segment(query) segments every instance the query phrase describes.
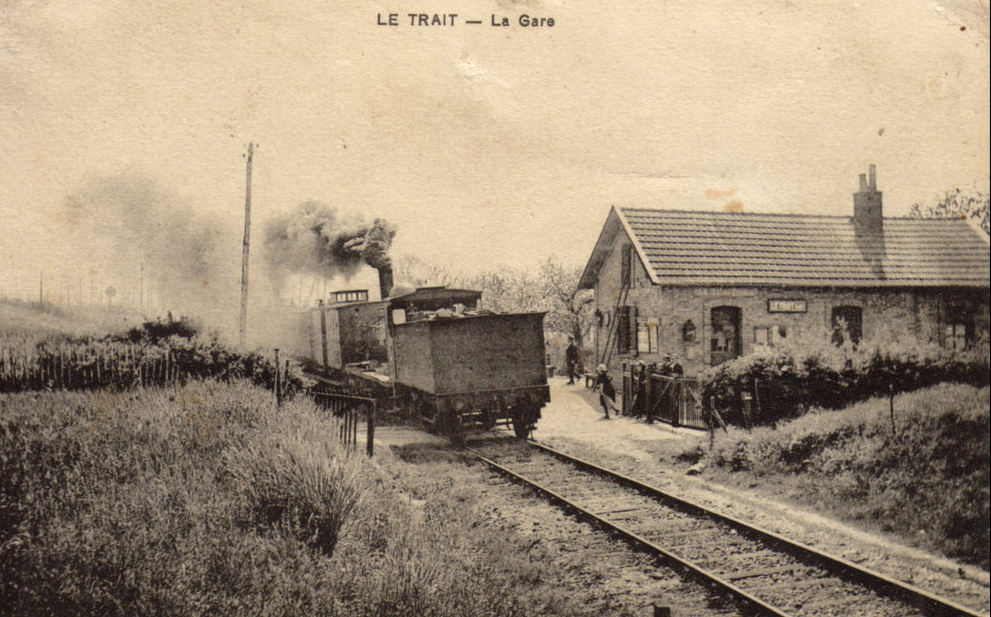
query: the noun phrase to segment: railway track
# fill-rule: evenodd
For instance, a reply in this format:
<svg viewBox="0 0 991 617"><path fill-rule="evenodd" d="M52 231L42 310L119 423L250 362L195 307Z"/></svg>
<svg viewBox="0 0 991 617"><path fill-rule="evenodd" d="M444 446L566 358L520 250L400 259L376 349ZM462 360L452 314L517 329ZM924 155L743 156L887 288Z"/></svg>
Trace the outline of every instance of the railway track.
<svg viewBox="0 0 991 617"><path fill-rule="evenodd" d="M744 615L771 615L779 617L834 616L906 617L913 616L981 616L978 612L837 557L831 556L763 529L677 497L623 475L533 442L507 442L500 440L469 448L469 452L503 475L529 487L596 526L620 537L637 549L654 555L667 565L723 595L731 597Z"/></svg>

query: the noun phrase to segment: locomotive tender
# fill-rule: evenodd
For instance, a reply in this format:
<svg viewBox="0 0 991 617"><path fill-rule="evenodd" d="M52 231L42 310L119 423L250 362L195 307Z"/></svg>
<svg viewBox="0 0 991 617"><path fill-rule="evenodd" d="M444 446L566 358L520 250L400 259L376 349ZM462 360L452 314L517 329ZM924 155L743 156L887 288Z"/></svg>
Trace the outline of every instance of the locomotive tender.
<svg viewBox="0 0 991 617"><path fill-rule="evenodd" d="M490 429L498 425L511 426L518 437L524 438L532 431L549 396L544 359L543 313L498 314L478 308L481 291L427 287L380 301L369 301L363 292L338 292L333 303L315 307L309 316L309 361L327 376L346 381L350 387L381 399L394 398L398 407L425 420L436 431L460 444L468 432Z"/></svg>

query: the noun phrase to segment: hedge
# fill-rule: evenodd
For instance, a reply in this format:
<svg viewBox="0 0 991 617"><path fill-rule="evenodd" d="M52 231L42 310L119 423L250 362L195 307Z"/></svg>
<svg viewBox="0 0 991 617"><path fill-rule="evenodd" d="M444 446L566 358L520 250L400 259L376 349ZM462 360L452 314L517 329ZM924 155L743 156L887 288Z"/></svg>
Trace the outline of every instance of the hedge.
<svg viewBox="0 0 991 617"><path fill-rule="evenodd" d="M989 385L989 359L987 346L965 351L954 351L931 345L862 344L856 349L850 346L836 347L826 344L802 348L795 347L760 351L710 368L699 377L705 406L714 405L726 422L743 426L750 424L770 424L802 415L811 407L837 409L873 397L911 391L943 382L955 382L981 387ZM744 393L751 397L749 419L745 415Z"/></svg>

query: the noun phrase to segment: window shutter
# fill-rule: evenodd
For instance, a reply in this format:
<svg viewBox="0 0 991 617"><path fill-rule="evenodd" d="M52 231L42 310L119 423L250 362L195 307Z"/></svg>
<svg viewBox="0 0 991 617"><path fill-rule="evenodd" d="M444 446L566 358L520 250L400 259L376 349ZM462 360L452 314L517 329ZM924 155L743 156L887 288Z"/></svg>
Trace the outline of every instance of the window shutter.
<svg viewBox="0 0 991 617"><path fill-rule="evenodd" d="M638 334L637 329L637 323L638 319L636 306L632 306L630 309L630 340L629 351L632 353L637 351L636 344Z"/></svg>
<svg viewBox="0 0 991 617"><path fill-rule="evenodd" d="M616 331L617 351L621 354L628 353L630 349L631 337L630 335L631 331L631 306L621 306L617 308L616 317Z"/></svg>
<svg viewBox="0 0 991 617"><path fill-rule="evenodd" d="M624 244L621 250L621 284L624 286L629 286L631 282L632 266L633 265L632 258L632 245Z"/></svg>

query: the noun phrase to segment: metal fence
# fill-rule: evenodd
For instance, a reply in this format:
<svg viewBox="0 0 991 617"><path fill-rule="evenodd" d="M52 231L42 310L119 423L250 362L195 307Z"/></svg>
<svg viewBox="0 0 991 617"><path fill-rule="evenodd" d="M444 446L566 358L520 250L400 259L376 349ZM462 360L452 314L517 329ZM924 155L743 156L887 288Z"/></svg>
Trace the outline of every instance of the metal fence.
<svg viewBox="0 0 991 617"><path fill-rule="evenodd" d="M364 418L366 434L366 452L369 457L373 456L374 450L374 430L376 399L353 394L343 389L336 389L324 387L311 389L309 393L321 408L331 413L338 422L338 439L345 445L353 448L357 447L360 421Z"/></svg>
<svg viewBox="0 0 991 617"><path fill-rule="evenodd" d="M693 378L671 377L650 372L641 385L639 380L631 370L623 375L623 409L625 414L639 416L648 421L659 420L673 425L701 429L709 428L703 408L697 380Z"/></svg>

